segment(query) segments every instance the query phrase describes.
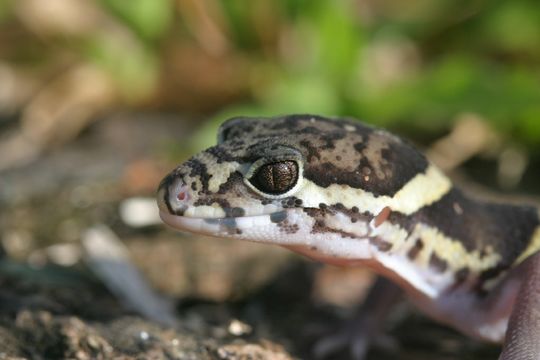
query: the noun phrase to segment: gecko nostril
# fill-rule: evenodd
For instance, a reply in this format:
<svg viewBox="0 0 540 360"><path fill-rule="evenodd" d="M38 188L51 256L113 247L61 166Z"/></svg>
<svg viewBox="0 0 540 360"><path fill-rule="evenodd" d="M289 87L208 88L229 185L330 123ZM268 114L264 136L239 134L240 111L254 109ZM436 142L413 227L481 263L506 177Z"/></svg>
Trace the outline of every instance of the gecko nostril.
<svg viewBox="0 0 540 360"><path fill-rule="evenodd" d="M185 202L189 200L190 198L188 190L186 186L184 185L185 186L181 186L177 191L176 199L181 202Z"/></svg>
<svg viewBox="0 0 540 360"><path fill-rule="evenodd" d="M188 202L191 200L190 189L185 184L182 178L176 174L170 174L163 180L159 186L157 193L158 206L160 211L174 215L182 216L189 206Z"/></svg>

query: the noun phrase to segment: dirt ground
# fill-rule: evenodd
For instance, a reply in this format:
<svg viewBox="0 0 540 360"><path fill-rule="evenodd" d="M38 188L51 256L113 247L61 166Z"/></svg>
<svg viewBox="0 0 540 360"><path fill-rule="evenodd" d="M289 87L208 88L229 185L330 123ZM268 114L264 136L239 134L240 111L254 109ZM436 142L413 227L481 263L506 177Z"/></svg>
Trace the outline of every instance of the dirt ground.
<svg viewBox="0 0 540 360"><path fill-rule="evenodd" d="M344 269L321 266L278 248L244 242L195 237L174 232L159 223L137 226L128 225L119 210L129 198L151 198L160 178L188 154L174 146L190 136L190 129L174 116L118 114L98 122L77 140L68 145L50 152L31 164L0 173L0 231L2 250L0 265L0 359L310 359L312 344L323 335L331 333L352 313L355 302L363 297L374 277L364 269ZM473 341L424 317L409 305L403 304L391 314L385 327L397 344L391 348L373 348L367 359L493 359L497 357L499 347ZM96 226L105 227L115 234L126 247L129 258L154 290L171 303L176 323L171 327L144 318L105 281L85 252L80 240L86 230ZM347 359L346 352L335 355L335 359Z"/></svg>

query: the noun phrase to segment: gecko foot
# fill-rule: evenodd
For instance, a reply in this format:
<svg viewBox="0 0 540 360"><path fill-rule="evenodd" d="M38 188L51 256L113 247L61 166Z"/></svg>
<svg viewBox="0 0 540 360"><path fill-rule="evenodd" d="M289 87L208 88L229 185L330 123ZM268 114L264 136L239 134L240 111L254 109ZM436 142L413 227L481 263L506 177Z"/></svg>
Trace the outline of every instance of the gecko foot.
<svg viewBox="0 0 540 360"><path fill-rule="evenodd" d="M335 333L324 337L316 342L313 348L313 353L316 359L326 359L341 353L348 351L351 360L364 360L370 348L375 347L391 352L398 350L398 343L394 338L382 332L379 325L373 322L369 315L360 321L350 322L345 325L342 329Z"/></svg>
<svg viewBox="0 0 540 360"><path fill-rule="evenodd" d="M392 338L384 334L383 327L384 321L390 310L401 298L401 290L394 284L386 279L379 277L375 282L363 303L357 310L353 318L346 322L338 332L323 338L316 343L313 348L314 356L319 359L328 358L348 348L350 353L350 358L356 360L364 360L370 347L376 346L389 351L396 350L398 346L396 341Z"/></svg>

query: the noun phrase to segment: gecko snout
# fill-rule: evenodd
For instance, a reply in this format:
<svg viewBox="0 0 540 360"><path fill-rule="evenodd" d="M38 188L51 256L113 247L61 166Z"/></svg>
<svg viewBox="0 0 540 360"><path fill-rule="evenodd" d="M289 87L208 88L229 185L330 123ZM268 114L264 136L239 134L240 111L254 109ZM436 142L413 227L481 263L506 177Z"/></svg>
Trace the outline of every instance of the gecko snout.
<svg viewBox="0 0 540 360"><path fill-rule="evenodd" d="M159 185L157 192L157 200L160 211L174 215L183 215L186 210L191 199L188 187L184 183L181 178L169 175Z"/></svg>

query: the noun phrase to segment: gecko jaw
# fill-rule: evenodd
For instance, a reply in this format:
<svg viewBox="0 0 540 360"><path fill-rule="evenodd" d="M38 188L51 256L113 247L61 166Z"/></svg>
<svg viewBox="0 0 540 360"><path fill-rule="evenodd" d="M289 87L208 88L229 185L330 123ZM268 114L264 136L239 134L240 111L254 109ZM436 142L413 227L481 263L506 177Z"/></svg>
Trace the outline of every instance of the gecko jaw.
<svg viewBox="0 0 540 360"><path fill-rule="evenodd" d="M287 211L283 210L275 213L250 216L232 217L210 218L180 216L171 214L165 211L160 211L160 217L165 223L176 230L192 232L199 234L217 237L230 237L261 242L265 242L276 241L278 233L276 223L276 219L285 219L291 211ZM270 239L265 241L266 237Z"/></svg>
<svg viewBox="0 0 540 360"><path fill-rule="evenodd" d="M318 254L326 259L333 258L359 260L373 258L373 250L368 238L361 234L357 237L344 235L338 232L322 232L317 230L316 220L299 209L287 209L268 214L237 217L208 218L179 216L171 214L166 211L161 211L160 216L166 224L177 230L195 233L221 238L231 238L263 243L285 246L300 246L308 249L311 255ZM303 254L305 251L296 251ZM365 223L364 228L369 225Z"/></svg>

